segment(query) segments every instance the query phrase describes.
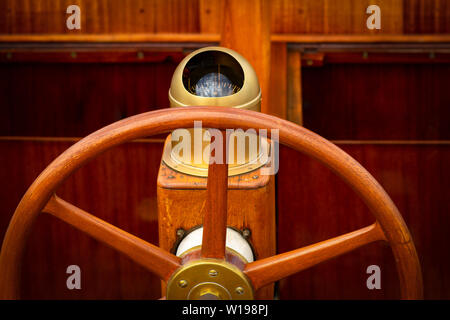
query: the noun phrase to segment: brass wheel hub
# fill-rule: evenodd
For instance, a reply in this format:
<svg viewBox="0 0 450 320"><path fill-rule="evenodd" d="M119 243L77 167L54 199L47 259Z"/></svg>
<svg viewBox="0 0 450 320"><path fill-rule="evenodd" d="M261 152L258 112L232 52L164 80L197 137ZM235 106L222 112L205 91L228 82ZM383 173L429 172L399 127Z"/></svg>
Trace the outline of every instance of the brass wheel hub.
<svg viewBox="0 0 450 320"><path fill-rule="evenodd" d="M249 300L254 298L253 289L250 282L240 269L236 266L223 260L209 259L200 259L188 263L179 268L168 281L166 298L169 300L182 300L186 299L193 300Z"/></svg>

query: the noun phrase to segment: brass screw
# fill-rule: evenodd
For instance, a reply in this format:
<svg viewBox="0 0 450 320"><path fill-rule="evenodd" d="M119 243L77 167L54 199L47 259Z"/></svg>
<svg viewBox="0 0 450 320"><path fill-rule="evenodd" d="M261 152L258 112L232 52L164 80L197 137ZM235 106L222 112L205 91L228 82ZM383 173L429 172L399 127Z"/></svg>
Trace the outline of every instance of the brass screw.
<svg viewBox="0 0 450 320"><path fill-rule="evenodd" d="M179 287L184 288L188 285L188 282L185 280L180 280L178 283Z"/></svg>
<svg viewBox="0 0 450 320"><path fill-rule="evenodd" d="M242 236L246 239L250 237L251 233L251 232L250 230L246 228L247 229L243 229L242 234Z"/></svg>
<svg viewBox="0 0 450 320"><path fill-rule="evenodd" d="M210 270L209 271L209 276L214 277L218 275L218 272L216 270L212 269Z"/></svg>
<svg viewBox="0 0 450 320"><path fill-rule="evenodd" d="M181 228L180 228L176 230L176 233L177 237L183 237L185 234L185 230Z"/></svg>
<svg viewBox="0 0 450 320"><path fill-rule="evenodd" d="M244 293L244 289L241 287L237 287L235 290L236 293L240 295L242 295Z"/></svg>

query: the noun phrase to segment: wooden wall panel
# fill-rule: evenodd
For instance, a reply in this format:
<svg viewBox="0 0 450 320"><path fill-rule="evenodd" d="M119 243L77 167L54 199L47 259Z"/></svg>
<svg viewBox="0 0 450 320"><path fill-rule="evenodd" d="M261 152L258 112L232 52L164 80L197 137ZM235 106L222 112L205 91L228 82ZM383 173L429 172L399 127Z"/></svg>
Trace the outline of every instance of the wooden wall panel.
<svg viewBox="0 0 450 320"><path fill-rule="evenodd" d="M403 24L403 31L405 34L414 33L418 34L421 33L450 33L450 3L446 0L436 0L432 1L422 0L410 0L404 1Z"/></svg>
<svg viewBox="0 0 450 320"><path fill-rule="evenodd" d="M197 0L186 1L182 0L165 1L153 0L137 0L131 1L121 0L12 0L1 1L0 14L0 33L12 33L16 34L27 33L148 33L193 33L200 32L199 11L199 4ZM81 22L81 30L67 30L66 25L66 20L69 15L65 12L69 5L79 5L82 17Z"/></svg>
<svg viewBox="0 0 450 320"><path fill-rule="evenodd" d="M281 118L286 119L288 115L288 108L289 104L288 102L289 82L288 71L289 73L288 64L288 52L286 43L271 43L270 70L269 99L270 99L268 104L267 113Z"/></svg>
<svg viewBox="0 0 450 320"><path fill-rule="evenodd" d="M170 1L160 0L43 0L6 0L0 2L0 34L23 34L27 33L42 34L50 33L54 34L77 33L96 34L119 33L210 33L217 34L221 33L224 0L174 0ZM269 3L271 15L267 22L271 27L272 33L327 34L375 34L450 33L450 6L447 0L289 0L274 0ZM72 4L78 4L82 10L81 30L66 30L66 8ZM380 6L382 14L382 30L367 30L366 25L366 8L372 4ZM251 14L250 8L247 14Z"/></svg>
<svg viewBox="0 0 450 320"><path fill-rule="evenodd" d="M303 1L287 0L273 0L272 5L272 16L271 21L272 33L327 34L379 34L444 33L450 33L450 6L447 0L320 0ZM380 6L381 12L381 30L367 30L366 21L369 16L366 12L366 8L372 4Z"/></svg>
<svg viewBox="0 0 450 320"><path fill-rule="evenodd" d="M272 4L272 33L327 34L363 34L382 33L393 34L402 33L403 5L403 0L329 0L307 1L275 0ZM369 16L366 12L366 8L372 4L380 6L381 12L381 30L368 30L366 26L366 21Z"/></svg>
<svg viewBox="0 0 450 320"><path fill-rule="evenodd" d="M50 215L42 214L38 219L28 242L23 273L22 298L34 299L152 299L160 297L160 282L158 278L118 253ZM108 222L154 244L158 244L158 234L156 192L156 181L163 143L143 143L131 142L110 150L80 169L58 188L57 195ZM23 194L36 177L50 162L71 145L71 142L0 141L0 189L0 238L3 238L8 223ZM72 264L81 266L81 290L67 290L66 285L66 267Z"/></svg>
<svg viewBox="0 0 450 320"><path fill-rule="evenodd" d="M443 119L450 119L450 96L446 79L450 71L450 64L377 64L371 65L353 64L332 65L315 68L302 68L304 126L316 132L329 139L343 140L356 139L376 140L380 139L395 140L450 140L450 129Z"/></svg>
<svg viewBox="0 0 450 320"><path fill-rule="evenodd" d="M268 27L274 33L292 34L379 34L450 33L450 6L446 0L294 0L254 1L265 6L257 8L239 1L213 0L174 1L152 0L6 0L0 2L0 34L120 34L157 33L223 33L223 43L235 48L253 63L267 92L269 65L275 66L278 58L285 68L289 63L284 44L276 44L271 57ZM38 63L0 64L0 92L3 116L0 120L0 135L41 136L83 136L105 125L133 114L168 106L167 92L176 62L167 61L162 63L118 64L44 64ZM326 65L321 68L304 68L301 75L304 125L330 139L450 139L449 127L444 125L450 103L446 85L449 65ZM450 269L450 259L446 246L450 232L449 214L449 146L387 145L345 145L345 149L371 171L392 197L410 226L424 270L425 298L449 298L450 279L446 272ZM160 281L124 257L52 217L43 215L38 220L29 242L22 290L24 298L159 298ZM156 177L163 145L147 143L129 143L106 153L75 174L59 190L60 196L86 210L150 242L157 243ZM282 252L354 230L372 223L370 215L356 195L328 170L307 158L282 147L280 171L277 179L278 231L278 250ZM281 281L280 298L370 298L399 298L398 282L392 255L388 246L373 244L359 250ZM4 141L0 142L0 205L0 233L2 237L15 207L28 186L49 162L69 146L70 142ZM365 286L366 277L365 268L371 264L380 264L382 271L382 291L368 291ZM67 291L65 268L70 264L81 265L83 277L81 291ZM66 6L79 3L82 11L82 30L66 30ZM382 9L382 29L370 31L366 28L366 6L377 3ZM273 106L264 106L264 111L284 115L286 110L272 110ZM236 21L224 19L230 11L241 16ZM239 19L248 19L244 28ZM281 83L280 88L289 88L289 84ZM283 101L286 97L271 100Z"/></svg>
<svg viewBox="0 0 450 320"><path fill-rule="evenodd" d="M235 0L224 0L223 9L223 16L222 37L220 45L235 50L248 60L254 69L258 77L262 97L261 104L261 111L265 113L270 113L271 111L269 107L271 54L270 31L270 24L265 22L270 20L270 12L269 1L265 0L249 0L245 1Z"/></svg>
<svg viewBox="0 0 450 320"><path fill-rule="evenodd" d="M200 29L200 33L210 33L212 34L221 32L223 23L223 9L221 0L199 0Z"/></svg>
<svg viewBox="0 0 450 320"><path fill-rule="evenodd" d="M449 298L447 288L450 284L450 279L446 273L450 266L450 257L446 248L450 223L446 214L450 209L448 204L450 173L446 165L450 160L450 148L446 146L365 146L342 146L348 152L364 165L385 188L399 208L411 230L422 264L427 298ZM24 273L23 295L28 298L155 298L159 292L159 281L125 258L52 217L43 215L39 219L29 242ZM110 151L80 170L61 187L57 194L82 208L152 243L157 243L157 234L155 181L162 145L143 143L130 143ZM373 221L365 206L350 189L333 174L319 164L293 151L282 147L280 170L278 176L278 251L283 252L362 227ZM374 244L284 280L280 284L281 298L398 298L397 278L390 249L381 244ZM1 154L1 181L9 181L2 185L1 199L2 207L0 233L3 234L15 207L28 186L37 175L51 160L68 147L71 143L54 142L4 142L0 142ZM64 270L70 264L79 264L83 271L83 291L67 291L64 286L66 277ZM368 291L365 287L365 268L372 263L382 267L382 291Z"/></svg>
<svg viewBox="0 0 450 320"><path fill-rule="evenodd" d="M159 63L105 64L101 63L85 64L50 64L34 63L12 64L0 64L0 93L3 115L0 119L0 135L33 136L69 136L82 137L106 125L132 115L169 106L168 95L172 74L178 63L170 61Z"/></svg>
<svg viewBox="0 0 450 320"><path fill-rule="evenodd" d="M303 125L303 118L302 95L302 75L301 77L302 69L302 53L298 51L289 50L287 54L287 93L286 91L287 99L286 97L287 102L286 106L287 112L287 118L288 120L300 125Z"/></svg>
<svg viewBox="0 0 450 320"><path fill-rule="evenodd" d="M380 183L391 197L401 212L412 234L422 266L424 278L425 299L450 299L450 277L447 272L450 268L450 252L447 247L450 230L449 204L447 200L450 196L450 170L447 165L450 161L450 146L428 146L406 145L400 146L378 145L339 145L362 164ZM374 220L363 203L351 189L334 174L320 164L301 154L282 146L280 156L280 166L277 183L278 221L278 251L283 252L303 246L348 232L370 224ZM280 297L286 299L399 299L399 290L394 261L389 247L381 243L375 243L305 271L280 282ZM368 290L366 286L367 277L366 268L372 264L378 264L381 269L382 290Z"/></svg>

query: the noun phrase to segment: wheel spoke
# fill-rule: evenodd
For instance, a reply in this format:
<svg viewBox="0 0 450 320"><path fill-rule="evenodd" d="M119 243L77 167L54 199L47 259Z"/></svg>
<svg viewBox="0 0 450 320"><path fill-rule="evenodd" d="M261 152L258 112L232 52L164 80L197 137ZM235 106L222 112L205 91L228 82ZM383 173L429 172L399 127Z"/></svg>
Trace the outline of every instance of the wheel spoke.
<svg viewBox="0 0 450 320"><path fill-rule="evenodd" d="M374 224L364 228L333 238L308 246L270 257L255 261L246 265L244 272L251 280L255 290L273 282L281 279L330 259L351 251L357 248L375 241L382 240L386 240L382 231L378 224Z"/></svg>
<svg viewBox="0 0 450 320"><path fill-rule="evenodd" d="M67 202L55 195L53 195L45 207L42 211L50 214L86 233L92 237L106 244L129 257L135 262L143 266L166 282L170 276L180 265L180 259L160 248L137 237L98 218Z"/></svg>
<svg viewBox="0 0 450 320"><path fill-rule="evenodd" d="M203 258L216 258L223 259L225 256L226 232L227 214L227 200L228 178L228 161L226 161L226 135L225 131L221 131L222 143L218 143L219 148L222 147L222 163L212 163L211 159L216 156L217 149L213 149L210 156L210 161L208 169L207 190L206 211L203 220L203 230L202 249L201 253Z"/></svg>

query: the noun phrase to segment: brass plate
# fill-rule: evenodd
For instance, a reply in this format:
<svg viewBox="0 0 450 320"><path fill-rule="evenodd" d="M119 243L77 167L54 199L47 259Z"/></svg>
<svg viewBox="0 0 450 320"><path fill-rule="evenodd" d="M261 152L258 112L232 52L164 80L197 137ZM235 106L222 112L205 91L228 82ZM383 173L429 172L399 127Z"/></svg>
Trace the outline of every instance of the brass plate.
<svg viewBox="0 0 450 320"><path fill-rule="evenodd" d="M172 152L171 141L171 135L169 135L165 142L162 158L162 161L170 168L176 171L189 175L200 177L208 177L208 163L209 159L204 159L201 164L194 164L193 161L189 162L183 161L179 156ZM261 147L258 146L259 152L256 154L249 154L249 150L246 150L246 162L241 164L235 163L237 164L231 163L236 160L229 160L228 176L235 176L251 172L258 169L267 164L271 156L270 144L267 139L261 137ZM205 148L209 148L209 143L202 146L202 152ZM264 158L263 150L268 155ZM192 159L194 155L192 151Z"/></svg>
<svg viewBox="0 0 450 320"><path fill-rule="evenodd" d="M200 259L188 263L184 265L176 271L168 281L167 286L166 298L169 300L183 300L190 299L194 300L205 299L232 300L250 300L254 299L254 293L250 282L241 270L236 266L223 260L213 259Z"/></svg>

